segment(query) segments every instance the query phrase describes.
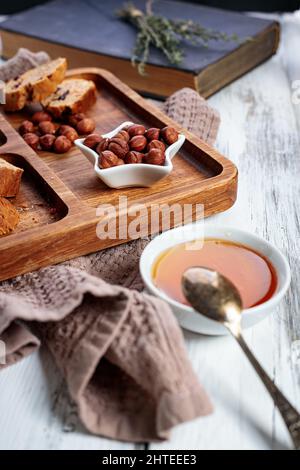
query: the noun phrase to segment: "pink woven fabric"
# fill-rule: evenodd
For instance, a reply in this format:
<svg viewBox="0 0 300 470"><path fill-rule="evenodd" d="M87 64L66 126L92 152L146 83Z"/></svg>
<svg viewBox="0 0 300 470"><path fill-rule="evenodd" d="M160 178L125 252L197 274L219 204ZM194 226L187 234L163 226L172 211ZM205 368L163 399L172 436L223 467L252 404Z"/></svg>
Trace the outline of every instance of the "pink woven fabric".
<svg viewBox="0 0 300 470"><path fill-rule="evenodd" d="M166 439L171 428L177 424L210 413L212 409L209 399L197 379L187 358L181 331L168 305L158 299L139 292L143 287L139 274L138 265L139 257L148 240L142 239L71 261L57 266L43 269L0 284L0 338L6 345L6 362L0 368L10 365L29 354L42 342L47 344L67 383L70 395L77 405L80 418L89 431L111 438L136 442ZM170 97L164 105L165 111L182 125L202 138L211 142L215 139L219 117L194 90L183 89Z"/></svg>

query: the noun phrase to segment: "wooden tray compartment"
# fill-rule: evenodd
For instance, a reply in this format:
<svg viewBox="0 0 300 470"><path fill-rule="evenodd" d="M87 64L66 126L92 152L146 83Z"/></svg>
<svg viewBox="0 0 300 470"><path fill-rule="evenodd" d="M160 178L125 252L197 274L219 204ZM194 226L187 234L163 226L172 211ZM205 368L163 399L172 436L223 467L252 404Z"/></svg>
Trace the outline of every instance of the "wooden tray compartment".
<svg viewBox="0 0 300 470"><path fill-rule="evenodd" d="M124 242L127 240L99 240L96 235L96 226L99 221L95 209L101 204L118 204L119 196L127 196L129 205L135 203L144 203L150 211L151 204L174 203L205 203L205 216L222 211L230 207L235 202L237 185L237 169L231 162L198 138L183 129L187 139L181 151L174 159L174 170L170 175L150 188L128 188L117 190L106 187L95 175L91 164L75 146L64 157L48 152L39 152L39 156L29 148L15 130L26 116L23 112L0 115L0 156L5 155L9 159L13 159L17 165L25 168L25 177L22 183L20 198L28 201L31 197L38 198L43 206L38 206L38 227L35 221L30 225L25 224L22 211L20 228L12 234L0 240L0 279L6 279L25 272ZM182 132L182 129L159 110L137 94L106 70L89 68L70 71L68 75L94 80L98 90L97 102L88 114L96 120L98 132L103 133L108 132L125 120L130 120L144 124L148 127L162 127L166 125L172 125ZM35 209L30 216L35 217ZM20 203L18 197L14 204Z"/></svg>
<svg viewBox="0 0 300 470"><path fill-rule="evenodd" d="M31 228L53 223L61 219L66 216L68 212L68 208L47 183L43 179L39 173L30 164L24 157L16 154L0 154L1 158L6 160L12 164L23 169L22 183L18 195L14 198L10 198L10 202L14 205L20 214L20 222L14 233L22 232Z"/></svg>

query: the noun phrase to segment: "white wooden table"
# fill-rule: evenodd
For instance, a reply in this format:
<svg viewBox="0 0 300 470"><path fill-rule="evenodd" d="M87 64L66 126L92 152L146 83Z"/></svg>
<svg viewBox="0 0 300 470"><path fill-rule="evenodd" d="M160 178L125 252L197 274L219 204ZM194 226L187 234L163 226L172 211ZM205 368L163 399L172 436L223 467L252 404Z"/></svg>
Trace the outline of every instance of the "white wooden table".
<svg viewBox="0 0 300 470"><path fill-rule="evenodd" d="M299 211L300 185L300 104L292 104L292 80L300 80L300 14L282 16L283 35L279 54L211 98L209 102L221 112L222 122L217 143L218 149L233 160L239 168L239 190L237 202L229 212L212 217L211 221L249 229L276 244L289 258L292 271L292 286L280 307L272 316L246 332L246 339L267 370L293 403L300 409L300 219ZM212 398L215 408L214 414L177 427L173 432L170 440L161 444L149 445L149 449L289 449L290 443L285 428L266 391L234 341L228 337L205 337L185 332L186 345L191 362L200 380ZM74 410L68 401L63 381L57 372L47 351L43 351L0 373L0 449L143 449L142 445L136 446L91 436L78 424Z"/></svg>

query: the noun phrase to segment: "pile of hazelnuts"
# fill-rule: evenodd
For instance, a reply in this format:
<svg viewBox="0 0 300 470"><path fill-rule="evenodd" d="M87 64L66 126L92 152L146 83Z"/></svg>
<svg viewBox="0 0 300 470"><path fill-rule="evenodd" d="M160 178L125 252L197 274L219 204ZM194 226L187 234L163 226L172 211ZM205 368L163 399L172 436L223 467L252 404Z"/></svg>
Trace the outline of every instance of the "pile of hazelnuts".
<svg viewBox="0 0 300 470"><path fill-rule="evenodd" d="M79 135L87 135L94 131L95 127L95 123L93 119L87 117L82 113L73 114L68 117L66 122L54 123L51 115L44 111L37 111L32 115L30 120L23 121L19 128L19 132L27 144L35 150L53 151L58 154L62 154L68 152L71 148L75 140L78 139Z"/></svg>
<svg viewBox="0 0 300 470"><path fill-rule="evenodd" d="M84 141L84 145L94 150L100 155L99 164L100 168L104 169L125 164L143 163L157 165L164 165L165 161L165 151L167 146L172 144L178 140L178 133L173 127L167 126L162 129L156 128L152 128L146 129L142 124L134 124L124 128L116 135L112 138L104 138L100 135L95 133L88 136Z"/></svg>

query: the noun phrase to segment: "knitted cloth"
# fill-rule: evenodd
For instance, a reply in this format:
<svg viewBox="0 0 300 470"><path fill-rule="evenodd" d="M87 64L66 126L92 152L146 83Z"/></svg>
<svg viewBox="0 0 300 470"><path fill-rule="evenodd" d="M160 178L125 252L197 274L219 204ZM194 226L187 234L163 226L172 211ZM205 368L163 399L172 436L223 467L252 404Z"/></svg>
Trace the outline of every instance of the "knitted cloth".
<svg viewBox="0 0 300 470"><path fill-rule="evenodd" d="M210 106L208 104L205 99L200 96L197 92L187 88L183 88L169 97L163 105L162 109L169 117L178 122L184 127L190 130L210 145L214 144L216 139L220 123L220 117L218 112Z"/></svg>
<svg viewBox="0 0 300 470"><path fill-rule="evenodd" d="M20 48L16 55L0 66L0 80L5 81L16 78L23 73L37 66L47 63L50 59L46 52L40 52L34 53L24 48Z"/></svg>
<svg viewBox="0 0 300 470"><path fill-rule="evenodd" d="M199 383L187 358L181 331L168 305L158 299L139 292L142 288L138 265L140 255L149 240L138 240L16 278L0 284L0 338L6 345L6 363L2 367L8 366L30 353L42 342L47 344L66 381L70 395L77 405L80 418L88 430L94 433L117 439L137 442L167 439L170 428L177 424L211 412L211 404L205 392ZM184 89L171 96L164 105L165 111L190 131L211 142L215 139L219 120L218 114L193 90ZM14 64L13 73L20 70Z"/></svg>

